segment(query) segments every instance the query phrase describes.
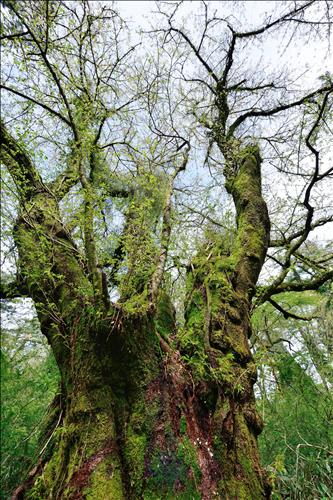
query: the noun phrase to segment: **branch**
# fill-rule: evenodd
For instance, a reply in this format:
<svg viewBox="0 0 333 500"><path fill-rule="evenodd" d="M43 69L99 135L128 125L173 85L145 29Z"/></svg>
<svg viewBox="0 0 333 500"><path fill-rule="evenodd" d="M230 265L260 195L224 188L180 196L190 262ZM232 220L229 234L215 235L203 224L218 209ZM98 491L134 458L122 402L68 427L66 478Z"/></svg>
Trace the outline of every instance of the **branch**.
<svg viewBox="0 0 333 500"><path fill-rule="evenodd" d="M79 168L75 161L72 161L70 158L68 166L65 171L59 174L55 180L47 184L48 189L53 193L55 197L58 201L62 199L69 191L79 180Z"/></svg>
<svg viewBox="0 0 333 500"><path fill-rule="evenodd" d="M28 31L23 31L25 32L20 32L8 35L6 35L0 36L0 41L5 40L10 40L21 37L25 36L25 35L29 34Z"/></svg>
<svg viewBox="0 0 333 500"><path fill-rule="evenodd" d="M319 317L314 315L312 316L301 316L286 310L279 304L272 299L271 298L267 300L278 310L278 311L282 313L285 319L291 318L293 319L306 321L310 321L317 318Z"/></svg>
<svg viewBox="0 0 333 500"><path fill-rule="evenodd" d="M233 61L233 55L235 47L236 39L237 35L231 26L229 26L229 30L230 29L232 33L232 37L227 54L225 67L220 81L219 83L224 87L225 87L227 80L228 74L231 68Z"/></svg>
<svg viewBox="0 0 333 500"><path fill-rule="evenodd" d="M272 22L267 24L262 27L252 31L241 33L235 33L236 38L246 38L259 35L263 33L269 29L284 21L288 21L299 22L299 19L288 18L291 16L299 13L305 10L317 1L315 0L311 0L306 3L300 5L302 6L296 8L289 12Z"/></svg>
<svg viewBox="0 0 333 500"><path fill-rule="evenodd" d="M246 113L240 116L230 125L229 130L227 136L230 139L233 135L235 131L239 126L242 123L249 117L265 117L272 116L282 111L293 108L305 103L308 100L312 98L325 92L331 93L333 88L332 84L329 86L323 87L314 91L298 100L282 105L276 107L268 110L253 110Z"/></svg>
<svg viewBox="0 0 333 500"><path fill-rule="evenodd" d="M333 90L333 86L330 91L326 93L316 120L308 134L305 141L308 148L315 157L315 170L311 180L306 190L304 198L303 204L308 211L307 218L305 224L305 232L308 234L311 228L311 223L314 211L314 208L310 204L310 199L311 191L314 185L318 181L319 171L319 153L311 143L311 139L321 120L323 116L326 105L330 94Z"/></svg>
<svg viewBox="0 0 333 500"><path fill-rule="evenodd" d="M328 97L332 90L329 90L326 94L323 100L317 117L306 138L306 145L315 156L315 168L310 182L305 193L303 204L307 210L307 212L304 229L296 240L287 251L286 253L281 272L274 281L259 298L259 303L263 302L276 293L280 293L283 291L303 291L302 284L296 283L293 285L289 283L284 283L290 270L292 263L292 257L306 240L312 228L312 220L314 212L314 208L310 204L310 199L311 191L316 182L318 182L319 168L319 153L310 142L312 137L322 118L327 103ZM304 288L304 290L316 288L316 279L305 282L311 288ZM319 280L324 275L320 275L318 278Z"/></svg>
<svg viewBox="0 0 333 500"><path fill-rule="evenodd" d="M207 62L200 54L200 51L198 50L190 39L183 31L176 28L172 26L170 19L169 20L170 31L173 31L181 35L182 38L186 41L193 51L195 55L201 63L205 68L209 74L215 81L217 84L219 81L219 79Z"/></svg>
<svg viewBox="0 0 333 500"><path fill-rule="evenodd" d="M268 300L273 296L281 293L288 292L302 292L312 290L318 290L318 288L333 278L333 269L327 271L312 279L294 283L282 283L277 286L273 285L266 287L258 287L257 299L255 303L255 307L263 303Z"/></svg>
<svg viewBox="0 0 333 500"><path fill-rule="evenodd" d="M150 307L155 307L155 305L162 279L168 252L171 232L171 217L173 186L176 178L180 172L185 170L188 162L189 157L190 145L187 143L187 148L182 162L170 179L163 212L162 225L161 248L156 268L151 280L150 291Z"/></svg>
<svg viewBox="0 0 333 500"><path fill-rule="evenodd" d="M69 126L71 127L72 126L70 121L60 113L58 112L54 109L45 104L38 101L32 97L29 96L17 90L2 84L0 84L0 88L1 88L21 97L41 107L50 113L56 116Z"/></svg>
<svg viewBox="0 0 333 500"><path fill-rule="evenodd" d="M1 146L0 154L0 158L4 165L8 168L20 195L24 199L29 198L37 190L42 188L43 184L40 175L35 167L26 151L24 150L7 130L2 120L0 123L0 142Z"/></svg>
<svg viewBox="0 0 333 500"><path fill-rule="evenodd" d="M75 124L72 115L70 106L67 98L61 83L55 71L46 54L46 52L41 46L35 34L25 20L16 9L16 3L12 1L8 1L8 6L15 14L25 27L39 50L39 54L44 62L51 75L53 80L56 85L61 96L68 113L68 118L67 123L70 124L72 130L74 135L75 140L78 140L78 136Z"/></svg>
<svg viewBox="0 0 333 500"><path fill-rule="evenodd" d="M295 239L299 237L304 233L304 229L302 229L286 237L281 238L283 239L279 239L271 240L269 246L272 247L277 247L286 246L292 242ZM331 216L319 219L311 224L310 227L310 231L314 230L316 228L333 221L333 215Z"/></svg>
<svg viewBox="0 0 333 500"><path fill-rule="evenodd" d="M225 185L228 192L232 195L236 211L236 217L237 229L234 247L231 254L231 258L235 258L235 289L252 297L261 270L265 259L269 240L270 222L266 203L262 196L261 179L261 161L259 147L253 146L248 146L240 150L243 159L239 162L236 174L232 173L232 169L225 168L225 174L227 181Z"/></svg>
<svg viewBox="0 0 333 500"><path fill-rule="evenodd" d="M284 292L292 291L299 292L310 290L316 290L322 285L333 278L333 269L321 274L315 278L310 280L305 280L301 282L297 283L283 283L277 287L272 295Z"/></svg>
<svg viewBox="0 0 333 500"><path fill-rule="evenodd" d="M78 171L71 165L53 181L48 184L47 186L53 193L55 197L59 200L63 198L65 194L69 191L71 187L75 185L78 180ZM61 114L56 111L45 104L37 101L33 98L24 94L18 90L10 88L5 85L0 85L0 87L40 106L50 113L56 116L65 123L71 127L71 122ZM26 153L24 153L25 159L22 157L23 152L21 147L21 157L11 158L25 165L25 169L30 162L29 170L33 169L31 162ZM7 152L9 151L13 152L17 147L17 143L15 147L14 145L12 136L9 141L9 135L7 132ZM2 155L2 159L4 163L8 163L8 158L13 155L7 155L7 162ZM5 133L1 127L1 136ZM37 173L36 169L34 173Z"/></svg>

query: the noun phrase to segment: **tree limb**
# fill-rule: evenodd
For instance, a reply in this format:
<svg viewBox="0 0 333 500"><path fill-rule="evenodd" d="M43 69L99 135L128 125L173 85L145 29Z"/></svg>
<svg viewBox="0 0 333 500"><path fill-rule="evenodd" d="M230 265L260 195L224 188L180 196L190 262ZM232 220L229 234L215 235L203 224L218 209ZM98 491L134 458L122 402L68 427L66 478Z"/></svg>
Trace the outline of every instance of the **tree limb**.
<svg viewBox="0 0 333 500"><path fill-rule="evenodd" d="M295 239L299 237L304 233L304 229L302 229L292 234L287 237L284 237L280 239L275 239L271 240L269 246L272 247L281 247L286 246L292 242ZM326 224L333 221L333 214L332 216L321 218L313 222L310 226L310 231L314 230L316 228Z"/></svg>
<svg viewBox="0 0 333 500"><path fill-rule="evenodd" d="M325 272L319 275L312 279L306 280L299 282L283 282L278 285L274 285L265 287L258 287L257 298L255 302L255 307L263 303L268 300L273 296L281 293L288 292L300 292L312 290L317 290L320 286L333 279L333 269Z"/></svg>
<svg viewBox="0 0 333 500"><path fill-rule="evenodd" d="M319 317L315 315L311 316L301 316L286 310L282 306L272 299L271 298L267 300L278 310L278 311L282 313L285 319L291 318L293 319L306 321L310 321L317 318Z"/></svg>
<svg viewBox="0 0 333 500"><path fill-rule="evenodd" d="M13 137L7 130L1 119L0 124L0 132L1 130L0 141L1 146L0 155L0 159L9 169L20 195L24 199L28 198L39 189L44 189L41 177L31 160L29 156L23 148Z"/></svg>
<svg viewBox="0 0 333 500"><path fill-rule="evenodd" d="M286 104L280 105L270 109L266 110L252 110L240 116L230 125L227 136L228 138L232 137L235 131L239 126L242 123L249 117L265 117L272 116L281 112L298 106L305 103L308 100L318 95L322 94L326 92L331 93L333 88L332 83L330 86L326 86L316 90L299 99Z"/></svg>
<svg viewBox="0 0 333 500"><path fill-rule="evenodd" d="M41 107L50 113L54 115L64 122L67 125L71 127L71 122L64 116L63 115L47 105L39 101L38 101L32 97L27 95L16 89L14 89L5 85L1 84L0 83L0 88L1 88L21 97Z"/></svg>
<svg viewBox="0 0 333 500"><path fill-rule="evenodd" d="M155 306L155 304L163 277L164 269L167 257L171 232L171 217L173 186L175 180L179 173L185 170L188 162L189 157L190 145L188 144L182 163L171 177L169 181L163 213L162 222L161 248L155 271L151 279L150 290L150 306Z"/></svg>

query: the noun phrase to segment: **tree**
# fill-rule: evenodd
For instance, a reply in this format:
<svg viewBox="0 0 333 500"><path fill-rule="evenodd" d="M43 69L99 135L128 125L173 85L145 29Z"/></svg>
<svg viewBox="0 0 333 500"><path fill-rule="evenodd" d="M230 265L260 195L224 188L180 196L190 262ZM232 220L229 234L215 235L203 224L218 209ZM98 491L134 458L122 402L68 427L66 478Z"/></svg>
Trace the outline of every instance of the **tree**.
<svg viewBox="0 0 333 500"><path fill-rule="evenodd" d="M272 32L306 29L313 37L321 27L329 26L329 8L314 1L289 4L257 28L243 31L211 11L203 1L202 31L197 42L176 17L184 4L159 4L162 21L149 35L159 48L130 45L127 26L111 4L56 2L20 3L8 0L3 3L3 31L5 66L3 82L5 122L1 122L1 160L13 181L19 209L12 232L18 257L17 280L3 285L2 299L28 295L33 299L42 331L51 346L61 374L61 391L54 402L41 458L28 480L15 491L14 498L262 498L269 497L270 485L260 464L256 438L262 430L262 420L255 406L253 387L256 380L256 368L248 341L251 334L250 318L253 308L267 301L286 316L295 315L278 302L280 293L317 289L333 276L326 262L302 254L312 230L332 220L314 198L316 187L331 176L333 168L321 169L319 149L331 110L332 82L328 74L317 88L299 92L288 80L269 79L257 72L239 79L240 59L244 45ZM263 137L258 124L263 120L298 110L297 124L292 131L299 144L296 170L303 182L300 200L280 238L270 237L270 217L262 191L262 163L261 138L277 149L286 138L286 128ZM189 245L190 260L185 262L173 229L187 190L180 182L190 167L192 149L206 147L204 162L219 175L217 185L233 203L235 219L231 228L213 220L198 245ZM256 286L269 246L278 250L269 257L280 267L270 284ZM177 295L178 313L173 306L170 283L176 275L175 268L183 278L185 291ZM305 266L307 277L291 275L299 261ZM304 144L313 159L304 166ZM202 215L202 211L194 202L189 213ZM295 172L291 161L287 168L291 176ZM53 162L58 167L47 172Z"/></svg>
<svg viewBox="0 0 333 500"><path fill-rule="evenodd" d="M275 483L275 490L282 496L286 495L295 498L329 496L332 489L331 469L332 459L332 417L331 365L332 355L329 330L331 312L329 306L330 299L326 285L320 292L290 293L281 299L291 307L306 315L306 309L314 309L318 315L316 320L306 321L297 319L285 318L269 303L256 310L253 320L255 357L258 361L259 371L258 383L259 395L257 402L265 419L265 427L259 441L262 460L269 470Z"/></svg>

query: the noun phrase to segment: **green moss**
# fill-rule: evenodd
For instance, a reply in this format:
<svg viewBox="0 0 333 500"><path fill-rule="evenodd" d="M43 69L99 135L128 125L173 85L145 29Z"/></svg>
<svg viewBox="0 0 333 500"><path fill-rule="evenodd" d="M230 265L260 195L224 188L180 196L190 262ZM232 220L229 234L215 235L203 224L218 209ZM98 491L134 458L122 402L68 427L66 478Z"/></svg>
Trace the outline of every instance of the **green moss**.
<svg viewBox="0 0 333 500"><path fill-rule="evenodd" d="M197 490L194 484L188 481L184 486L182 490L175 492L173 488L168 489L170 490L163 489L158 492L148 490L144 493L143 498L145 500L175 500L173 499L180 500L201 500L201 494Z"/></svg>
<svg viewBox="0 0 333 500"><path fill-rule="evenodd" d="M203 331L203 327L199 328L187 327L189 328L179 329L177 338L179 343L182 354L182 358L191 369L192 374L196 380L207 380L209 377L209 368L210 368L208 355L205 349Z"/></svg>
<svg viewBox="0 0 333 500"><path fill-rule="evenodd" d="M174 331L175 327L175 309L173 305L169 295L165 292L162 291L159 296L159 299L155 319L155 324L157 332L164 338L168 338L170 334Z"/></svg>
<svg viewBox="0 0 333 500"><path fill-rule="evenodd" d="M128 435L126 440L125 457L127 465L130 475L130 483L131 489L135 495L135 498L139 498L142 492L142 486L143 482L144 470L145 461L144 461L147 445L147 437L144 435Z"/></svg>
<svg viewBox="0 0 333 500"><path fill-rule="evenodd" d="M182 414L180 421L180 428L179 426L180 434L182 435L186 434L187 428L186 420L184 416Z"/></svg>
<svg viewBox="0 0 333 500"><path fill-rule="evenodd" d="M141 497L144 484L145 466L145 461L149 446L149 441L152 435L153 431L157 424L157 419L160 409L160 401L158 393L155 397L150 397L148 402L144 391L138 395L138 400L135 405L131 408L131 415L129 420L126 424L126 433L124 437L124 444L123 455L125 460L126 466L130 480L131 493L135 499Z"/></svg>
<svg viewBox="0 0 333 500"><path fill-rule="evenodd" d="M218 486L218 490L226 494L226 498L241 500L258 499L262 497L260 496L258 497L252 496L252 492L248 490L247 486L242 483L243 482L236 478L231 478L220 482Z"/></svg>
<svg viewBox="0 0 333 500"><path fill-rule="evenodd" d="M235 363L233 362L234 356L232 353L228 353L224 356L217 357L217 362L218 366L216 368L212 368L211 371L214 378L218 381L226 383L232 386L235 381Z"/></svg>
<svg viewBox="0 0 333 500"><path fill-rule="evenodd" d="M201 477L201 470L198 462L197 455L197 451L195 447L187 436L184 436L179 445L177 456L181 463L183 463L189 470L190 468L192 472L196 483L200 481ZM180 477L180 480L184 480L184 477Z"/></svg>
<svg viewBox="0 0 333 500"><path fill-rule="evenodd" d="M229 402L226 399L223 404L219 403L218 407L214 415L216 429L213 435L213 450L214 456L221 467L222 478L218 486L218 490L222 498L239 499L258 499L265 498L263 491L263 485L258 472L258 458L255 438L251 433L241 411L237 411L234 415L234 424L232 430L234 434L235 446L232 450L227 444L223 432L220 431L219 422L224 419L230 410ZM234 474L237 469L237 475Z"/></svg>
<svg viewBox="0 0 333 500"><path fill-rule="evenodd" d="M82 492L84 496L87 500L120 500L124 499L122 480L119 466L114 467L114 461L110 458L102 461L91 474L89 485Z"/></svg>

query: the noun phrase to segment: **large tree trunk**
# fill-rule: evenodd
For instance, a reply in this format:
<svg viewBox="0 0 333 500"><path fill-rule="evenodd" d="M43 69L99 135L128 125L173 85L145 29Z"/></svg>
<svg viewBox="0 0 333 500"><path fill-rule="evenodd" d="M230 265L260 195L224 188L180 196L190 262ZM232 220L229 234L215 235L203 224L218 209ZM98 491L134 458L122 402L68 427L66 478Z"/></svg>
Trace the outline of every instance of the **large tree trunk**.
<svg viewBox="0 0 333 500"><path fill-rule="evenodd" d="M53 499L192 499L257 499L269 497L269 493L260 464L256 439L263 426L256 412L253 393L256 371L248 343L250 332L250 302L267 247L269 227L266 207L261 195L259 153L253 148L244 151L228 188L234 198L237 210L238 237L230 255L225 255L223 241L217 241L197 255L189 269L184 327L176 329L172 304L165 293L160 293L157 306L152 307L148 299L136 312L121 305L110 305L90 269L62 223L56 198L43 184L26 157L20 152L15 153L10 167L22 199L20 215L15 228L15 239L19 255L20 276L36 306L42 330L51 346L61 373L61 390L46 432L47 438L39 464L31 473L26 483L17 489L12 498ZM12 138L6 138L10 147Z"/></svg>
<svg viewBox="0 0 333 500"><path fill-rule="evenodd" d="M84 321L76 326L70 337L85 337L90 340L71 347L76 350L70 370L66 367L67 376L62 378L62 392L59 409L53 420L50 432L54 431L52 447L48 452L36 478L25 493L21 490L13 498L126 499L210 499L214 498L255 499L266 497L264 478L260 466L256 438L262 427L254 408L252 385L255 375L254 365L249 372L250 361L241 368L235 363L234 369L244 388L232 388L226 368L222 368L220 380L197 381L181 358L180 354L158 335L151 320L126 319L117 314L114 318L115 324L89 330ZM166 318L166 325L170 325L170 318Z"/></svg>

